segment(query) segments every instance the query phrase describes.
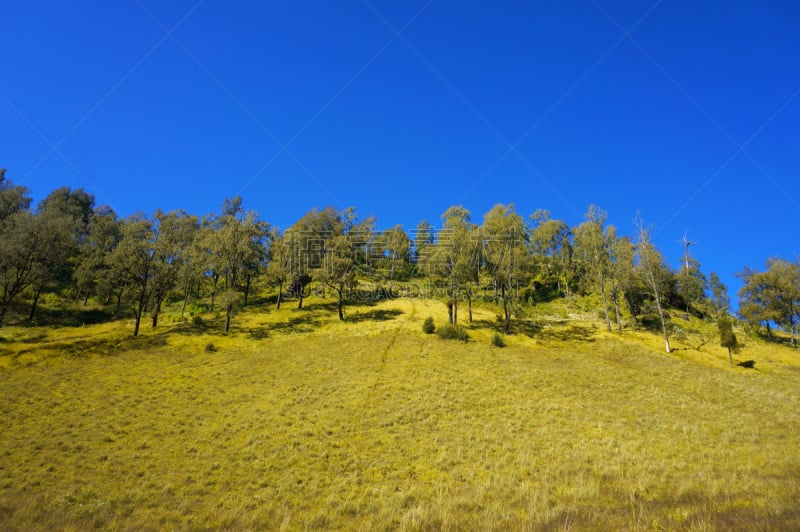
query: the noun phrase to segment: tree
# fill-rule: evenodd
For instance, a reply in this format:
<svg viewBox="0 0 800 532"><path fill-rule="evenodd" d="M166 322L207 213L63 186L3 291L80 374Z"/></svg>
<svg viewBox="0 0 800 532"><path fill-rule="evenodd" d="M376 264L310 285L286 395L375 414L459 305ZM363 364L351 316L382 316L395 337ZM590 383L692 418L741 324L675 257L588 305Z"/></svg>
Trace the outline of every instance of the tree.
<svg viewBox="0 0 800 532"><path fill-rule="evenodd" d="M683 237L684 253L683 262L678 281L678 291L685 305L686 315L687 320L692 305L700 302L703 300L708 284L707 280L701 271L699 262L689 254L689 249L693 242L689 241L685 233Z"/></svg>
<svg viewBox="0 0 800 532"><path fill-rule="evenodd" d="M276 300L276 310L280 309L285 284L289 278L292 264L291 262L292 258L290 245L288 240L282 232L277 228L272 228L269 239L270 243L268 261L266 271L267 281L269 284L278 286L278 292Z"/></svg>
<svg viewBox="0 0 800 532"><path fill-rule="evenodd" d="M718 275L714 272L710 272L709 277L709 286L711 293L711 300L717 316L722 312L727 313L730 309L730 301L727 288L722 282Z"/></svg>
<svg viewBox="0 0 800 532"><path fill-rule="evenodd" d="M324 241L324 253L323 266L320 276L321 280L337 293L337 310L339 320L344 320L343 308L345 291L353 287L356 281L357 268L369 254L364 248L369 246L374 229L374 218L369 218L361 222L357 221L355 212L352 208L343 210L339 218L339 223L332 226L332 234Z"/></svg>
<svg viewBox="0 0 800 532"><path fill-rule="evenodd" d="M609 225L606 229L606 239L609 261L609 275L611 283L611 298L614 306L615 316L618 332L623 332L619 300L621 288L624 282L624 272L626 268L624 257L623 245L626 240L617 236L617 229L613 226ZM630 257L635 256L631 247ZM631 258L631 270L633 260Z"/></svg>
<svg viewBox="0 0 800 532"><path fill-rule="evenodd" d="M435 247L435 263L438 275L444 279L447 286L449 318L451 324L457 324L458 318L458 304L462 286L477 280L477 274L480 264L480 242L475 231L476 226L470 222L470 212L462 206L451 206L442 214L443 228L439 235L439 239Z"/></svg>
<svg viewBox="0 0 800 532"><path fill-rule="evenodd" d="M41 292L46 289L56 290L65 288L73 282L75 271L79 263L81 245L87 239L90 221L93 215L94 197L81 189L73 190L63 187L52 191L37 207L37 217L49 219L49 223L55 233L47 235L51 245L50 251L38 265L32 284L33 299L28 319L33 321Z"/></svg>
<svg viewBox="0 0 800 532"><path fill-rule="evenodd" d="M591 204L585 216L586 220L575 229L575 248L576 254L582 261L586 267L588 276L593 279L594 289L601 297L607 331L611 331L611 324L606 294L606 281L610 274L611 264L605 224L608 214Z"/></svg>
<svg viewBox="0 0 800 532"><path fill-rule="evenodd" d="M133 336L138 336L142 314L144 310L152 289L152 280L154 273L154 258L156 254L159 236L157 228L153 221L142 214L137 214L123 221L121 227L121 240L110 256L109 261L117 282L134 290L136 301L134 308L135 322Z"/></svg>
<svg viewBox="0 0 800 532"><path fill-rule="evenodd" d="M737 346L737 338L733 332L731 318L725 313L724 313L719 315L717 322L720 338L720 346L728 349L730 366L733 367L732 352Z"/></svg>
<svg viewBox="0 0 800 532"><path fill-rule="evenodd" d="M341 219L338 212L334 208L329 206L322 210L313 209L307 213L284 233L291 255L290 268L290 282L291 292L298 297L298 309L302 309L305 289L314 279L313 275L319 273L322 267L326 240L341 231Z"/></svg>
<svg viewBox="0 0 800 532"><path fill-rule="evenodd" d="M115 212L108 205L96 208L89 219L86 236L80 244L78 254L78 261L73 275L76 283L78 300L83 299L84 305L88 303L89 297L95 293L106 296L108 302L115 292L118 296L118 304L121 297L119 286L115 285L108 261L109 256L119 243L120 237L120 223Z"/></svg>
<svg viewBox="0 0 800 532"><path fill-rule="evenodd" d="M772 258L767 261L767 271L759 272L747 268L739 274L744 283L739 293L740 300L739 311L741 316L751 324L764 323L770 336L770 321L790 331L792 345L796 344L797 325L800 320L800 263L793 263L784 259Z"/></svg>
<svg viewBox="0 0 800 532"><path fill-rule="evenodd" d="M504 330L506 334L510 333L511 311L518 292L517 288L526 268L527 248L525 239L527 232L523 219L516 212L513 204L505 205L497 204L484 215L482 228L484 243L486 266L496 286L499 286L503 303L504 321Z"/></svg>
<svg viewBox="0 0 800 532"><path fill-rule="evenodd" d="M266 259L266 240L268 236L269 228L267 224L259 220L256 211L244 211L241 198L238 196L224 201L221 214L214 222L216 236L212 250L224 277L226 291L224 304L226 313L224 331L229 332L232 315L238 303L236 292L242 282L246 281L248 269L257 269ZM245 294L250 285L244 283Z"/></svg>
<svg viewBox="0 0 800 532"><path fill-rule="evenodd" d="M381 244L380 254L386 257L388 264L388 275L389 285L388 290L391 295L393 288L393 284L397 271L402 271L408 266L411 243L411 241L401 225L398 224L386 231L382 232L379 236Z"/></svg>
<svg viewBox="0 0 800 532"><path fill-rule="evenodd" d="M546 281L554 282L560 294L568 298L571 294L570 288L573 252L572 241L572 231L564 221L551 219L548 211L539 209L531 216L530 243L534 255L542 265L535 270L544 273Z"/></svg>
<svg viewBox="0 0 800 532"><path fill-rule="evenodd" d="M664 281L664 273L663 260L660 254L652 243L648 231L645 227L641 215L637 213L636 221L637 237L636 246L642 273L646 282L649 287L654 298L663 332L665 343L666 352L671 353L666 320L662 306L661 295L663 291Z"/></svg>
<svg viewBox="0 0 800 532"><path fill-rule="evenodd" d="M51 262L54 249L58 249L64 234L60 219L50 216L41 216L35 215L26 210L22 210L8 216L0 225L0 293L0 326L2 326L6 315L15 299L27 288L38 283L44 274L42 273Z"/></svg>
<svg viewBox="0 0 800 532"><path fill-rule="evenodd" d="M167 213L158 210L154 215L154 227L158 234L158 240L154 249L152 264L152 307L151 312L152 326L156 328L163 301L169 292L177 285L180 277L181 271L188 262L192 243L199 226L198 218L183 211L174 211Z"/></svg>
<svg viewBox="0 0 800 532"><path fill-rule="evenodd" d="M29 210L32 200L29 196L30 192L26 187L14 185L6 176L6 172L5 168L0 168L0 224L12 214Z"/></svg>

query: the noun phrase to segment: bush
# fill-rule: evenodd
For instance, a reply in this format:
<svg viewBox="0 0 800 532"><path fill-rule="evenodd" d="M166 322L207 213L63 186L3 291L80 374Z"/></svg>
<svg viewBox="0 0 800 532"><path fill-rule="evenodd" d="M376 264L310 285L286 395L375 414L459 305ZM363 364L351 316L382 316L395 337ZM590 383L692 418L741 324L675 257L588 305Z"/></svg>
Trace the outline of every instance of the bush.
<svg viewBox="0 0 800 532"><path fill-rule="evenodd" d="M205 350L207 352L216 352L217 350L216 346L211 342L210 341L207 345L206 343Z"/></svg>
<svg viewBox="0 0 800 532"><path fill-rule="evenodd" d="M459 340L467 342L469 338L467 331L462 327L458 325L452 325L448 324L443 326L438 329L437 333L441 339L447 339Z"/></svg>
<svg viewBox="0 0 800 532"><path fill-rule="evenodd" d="M423 332L427 334L431 334L435 332L436 329L433 318L429 316L430 317L426 318L423 324L422 328Z"/></svg>
<svg viewBox="0 0 800 532"><path fill-rule="evenodd" d="M491 345L502 348L506 345L502 336L497 332L495 332L492 337L491 340Z"/></svg>

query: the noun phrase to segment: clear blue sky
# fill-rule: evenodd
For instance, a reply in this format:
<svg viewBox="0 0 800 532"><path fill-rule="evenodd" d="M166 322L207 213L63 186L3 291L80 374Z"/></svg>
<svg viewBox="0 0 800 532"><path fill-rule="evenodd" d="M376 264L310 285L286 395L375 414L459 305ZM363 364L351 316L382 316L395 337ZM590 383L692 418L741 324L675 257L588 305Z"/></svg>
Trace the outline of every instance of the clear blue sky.
<svg viewBox="0 0 800 532"><path fill-rule="evenodd" d="M410 230L424 217L438 226L440 214L450 205L463 204L478 223L492 204L513 202L525 217L541 207L574 226L592 202L609 212L611 222L629 235L637 209L654 229L658 245L672 266L679 266L681 236L687 231L704 272L715 271L735 290L733 274L746 264L760 268L770 255L794 259L800 251L800 4L792 1L622 1L492 2L417 0L222 2L218 0L5 1L0 10L0 162L12 180L30 187L37 201L57 186L83 187L122 215L180 208L199 215L218 210L223 198L238 194L267 221L285 228L313 206L354 206L361 215L377 215L381 228L400 223Z"/></svg>

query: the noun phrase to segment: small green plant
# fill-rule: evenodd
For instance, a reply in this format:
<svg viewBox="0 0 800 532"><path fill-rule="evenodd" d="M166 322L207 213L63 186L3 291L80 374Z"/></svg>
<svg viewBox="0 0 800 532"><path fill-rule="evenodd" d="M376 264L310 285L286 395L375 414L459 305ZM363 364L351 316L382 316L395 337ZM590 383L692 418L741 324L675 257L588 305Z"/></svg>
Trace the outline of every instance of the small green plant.
<svg viewBox="0 0 800 532"><path fill-rule="evenodd" d="M214 342L210 342L204 347L205 352L215 352L217 351L217 347L212 343Z"/></svg>
<svg viewBox="0 0 800 532"><path fill-rule="evenodd" d="M502 348L506 345L504 340L501 334L497 332L495 332L491 338L491 345Z"/></svg>
<svg viewBox="0 0 800 532"><path fill-rule="evenodd" d="M436 328L433 318L430 316L424 320L422 328L423 332L427 334L431 334L435 332Z"/></svg>
<svg viewBox="0 0 800 532"><path fill-rule="evenodd" d="M461 340L462 341L467 342L469 338L467 331L462 327L458 325L447 324L439 328L437 332L440 338L445 339Z"/></svg>

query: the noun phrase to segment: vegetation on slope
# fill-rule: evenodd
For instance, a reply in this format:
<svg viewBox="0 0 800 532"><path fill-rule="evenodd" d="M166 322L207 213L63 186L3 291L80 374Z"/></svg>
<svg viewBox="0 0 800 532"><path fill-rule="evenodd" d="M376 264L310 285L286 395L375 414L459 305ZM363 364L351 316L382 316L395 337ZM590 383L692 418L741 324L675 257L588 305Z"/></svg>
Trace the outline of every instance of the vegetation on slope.
<svg viewBox="0 0 800 532"><path fill-rule="evenodd" d="M715 323L692 317L672 322L672 354L663 353L659 327L610 334L592 301L581 299L539 305L506 337L504 350L491 347L492 335L505 325L493 306L476 305L467 343L446 341L421 331L425 317L446 324L448 308L440 302L408 298L350 307L346 323L336 319L336 301L311 297L302 310L259 305L241 313L226 336L219 326L226 316L182 319L174 306L157 329L145 328L139 338L129 336L134 320L72 327L6 327L2 333L0 368L0 528L32 530L108 528L121 529L383 529L387 528L428 529L790 529L800 527L800 393L800 367L794 349L746 336L743 356L757 360L758 371L729 366L727 349L719 345Z"/></svg>

